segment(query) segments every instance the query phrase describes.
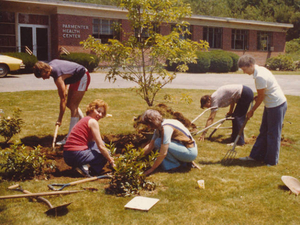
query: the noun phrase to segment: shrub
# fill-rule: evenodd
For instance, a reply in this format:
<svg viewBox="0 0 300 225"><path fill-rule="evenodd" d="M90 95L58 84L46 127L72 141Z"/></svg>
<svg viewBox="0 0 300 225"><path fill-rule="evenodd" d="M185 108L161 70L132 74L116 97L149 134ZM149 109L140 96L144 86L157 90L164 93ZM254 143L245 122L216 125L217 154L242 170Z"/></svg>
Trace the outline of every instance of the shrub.
<svg viewBox="0 0 300 225"><path fill-rule="evenodd" d="M300 38L296 39L294 39L290 41L286 42L286 53L294 53L299 52L300 54Z"/></svg>
<svg viewBox="0 0 300 225"><path fill-rule="evenodd" d="M36 56L34 55L29 55L28 53L20 52L9 52L1 54L6 55L13 57L23 60L23 63L25 64L25 68L26 69L22 70L21 69L22 73L32 73L33 71L33 67L38 60Z"/></svg>
<svg viewBox="0 0 300 225"><path fill-rule="evenodd" d="M278 55L278 56L267 59L266 63L266 67L272 70L280 70L284 71L295 70L294 64L292 58L290 56L284 55Z"/></svg>
<svg viewBox="0 0 300 225"><path fill-rule="evenodd" d="M78 63L78 64L82 65L86 68L87 68L89 72L93 72L95 68L97 68L99 64L99 59L96 55L84 53L71 53L67 55L66 54L62 54L60 55L60 59L66 60Z"/></svg>
<svg viewBox="0 0 300 225"><path fill-rule="evenodd" d="M230 71L233 66L233 61L231 57L225 52L227 51L219 50L214 50L210 52L209 51L210 60L211 62L209 72L226 73Z"/></svg>
<svg viewBox="0 0 300 225"><path fill-rule="evenodd" d="M233 62L233 64L230 70L230 72L235 72L239 69L238 64L239 56L236 54L232 52L226 52L226 54L228 54L231 58Z"/></svg>
<svg viewBox="0 0 300 225"><path fill-rule="evenodd" d="M195 73L205 73L209 71L210 65L210 59L207 52L197 52L197 64L188 64L189 68L188 72Z"/></svg>
<svg viewBox="0 0 300 225"><path fill-rule="evenodd" d="M23 120L20 118L21 110L17 108L14 112L12 117L9 116L7 117L0 118L0 135L4 137L5 141L6 144L15 134L20 133L21 129L21 125L23 124Z"/></svg>
<svg viewBox="0 0 300 225"><path fill-rule="evenodd" d="M144 173L145 169L149 168L151 163L157 156L157 152L153 152L145 157L144 152L142 148L135 149L132 145L127 145L124 150L122 154L114 157L115 163L115 171L109 187L105 190L110 194L115 194L118 196L128 196L138 194L140 189L154 190L156 186L153 182L146 181ZM116 152L116 148L112 144L107 146L111 151L114 156Z"/></svg>
<svg viewBox="0 0 300 225"><path fill-rule="evenodd" d="M45 155L40 152L40 146L34 148L34 150L27 150L24 145L15 144L9 148L0 151L1 162L4 162L0 164L1 169L4 169L3 177L14 180L23 180L35 177L39 175L45 176L51 172L55 168L55 164L50 160L47 159Z"/></svg>

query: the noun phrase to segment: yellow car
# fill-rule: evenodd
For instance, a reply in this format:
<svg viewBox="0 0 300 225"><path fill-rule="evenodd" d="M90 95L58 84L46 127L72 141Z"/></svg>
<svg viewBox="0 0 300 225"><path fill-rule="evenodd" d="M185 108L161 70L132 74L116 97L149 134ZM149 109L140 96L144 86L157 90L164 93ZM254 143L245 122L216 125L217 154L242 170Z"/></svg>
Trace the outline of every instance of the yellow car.
<svg viewBox="0 0 300 225"><path fill-rule="evenodd" d="M3 55L0 54L0 78L7 76L7 74L11 72L12 71L16 71L20 69L24 69L25 67L22 60L20 59L9 56Z"/></svg>

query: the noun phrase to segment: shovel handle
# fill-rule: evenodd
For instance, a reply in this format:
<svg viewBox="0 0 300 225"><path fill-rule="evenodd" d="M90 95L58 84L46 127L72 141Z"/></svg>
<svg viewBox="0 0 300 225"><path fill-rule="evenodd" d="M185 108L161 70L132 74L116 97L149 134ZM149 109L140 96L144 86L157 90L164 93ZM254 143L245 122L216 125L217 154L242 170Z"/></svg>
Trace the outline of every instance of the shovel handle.
<svg viewBox="0 0 300 225"><path fill-rule="evenodd" d="M58 132L59 125L56 125L55 128L54 137L53 135L52 149L56 148L55 147L55 144Z"/></svg>
<svg viewBox="0 0 300 225"><path fill-rule="evenodd" d="M28 194L14 195L0 196L0 199L7 199L16 198L33 197L43 196L54 195L69 194L74 193L81 192L84 190L76 190L72 191L66 191L50 192L46 192L36 193Z"/></svg>
<svg viewBox="0 0 300 225"><path fill-rule="evenodd" d="M59 191L65 188L66 187L82 183L93 181L99 179L107 178L111 178L113 176L109 175L100 175L102 176L97 176L93 177L80 180L72 182L65 184L56 184L58 183L50 184L48 185L49 189L57 191ZM61 188L56 188L53 186L57 186Z"/></svg>

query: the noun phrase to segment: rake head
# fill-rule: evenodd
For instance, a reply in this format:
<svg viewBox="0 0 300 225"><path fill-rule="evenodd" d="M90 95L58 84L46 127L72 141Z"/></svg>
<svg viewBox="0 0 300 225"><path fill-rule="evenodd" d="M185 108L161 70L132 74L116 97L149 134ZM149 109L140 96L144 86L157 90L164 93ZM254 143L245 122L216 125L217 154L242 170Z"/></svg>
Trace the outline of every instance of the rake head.
<svg viewBox="0 0 300 225"><path fill-rule="evenodd" d="M223 163L226 165L232 162L235 157L237 153L235 150L236 149L233 149L229 150L221 161Z"/></svg>

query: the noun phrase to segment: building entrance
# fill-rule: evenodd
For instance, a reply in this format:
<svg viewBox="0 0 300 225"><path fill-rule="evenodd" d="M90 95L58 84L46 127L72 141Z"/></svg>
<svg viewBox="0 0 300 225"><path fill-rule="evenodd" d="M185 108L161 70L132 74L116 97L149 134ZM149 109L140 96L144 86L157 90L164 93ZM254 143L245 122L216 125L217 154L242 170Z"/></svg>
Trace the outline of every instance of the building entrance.
<svg viewBox="0 0 300 225"><path fill-rule="evenodd" d="M20 24L19 27L19 51L24 52L26 52L26 48L29 48L35 56L37 56L38 60L43 61L48 61L49 59L48 42L48 26L36 25L30 25L26 24L24 25Z"/></svg>

